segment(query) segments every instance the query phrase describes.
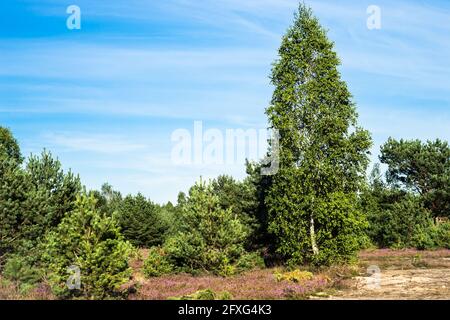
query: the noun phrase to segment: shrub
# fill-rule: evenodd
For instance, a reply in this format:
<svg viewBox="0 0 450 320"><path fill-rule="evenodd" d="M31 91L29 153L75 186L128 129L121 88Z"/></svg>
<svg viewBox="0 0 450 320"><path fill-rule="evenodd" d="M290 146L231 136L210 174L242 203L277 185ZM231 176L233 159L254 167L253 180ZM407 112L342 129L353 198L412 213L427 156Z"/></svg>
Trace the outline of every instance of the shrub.
<svg viewBox="0 0 450 320"><path fill-rule="evenodd" d="M48 233L42 246L43 258L49 271L48 278L53 290L56 295L63 298L78 297L99 299L119 297L123 294L119 287L130 279L131 271L128 265L128 260L132 251L132 247L128 242L124 241L116 221L112 218L103 216L95 209L95 201L93 197L82 196L77 199L76 208L72 213L66 216L56 230ZM80 287L70 290L66 283L70 275L68 268L72 266L79 268L81 277Z"/></svg>
<svg viewBox="0 0 450 320"><path fill-rule="evenodd" d="M236 264L236 271L238 272L242 272L247 270L251 270L257 268L264 268L265 264L264 260L259 252L251 252L243 255L239 258Z"/></svg>
<svg viewBox="0 0 450 320"><path fill-rule="evenodd" d="M282 281L288 281L292 282L299 283L304 281L313 279L313 273L306 271L302 271L297 269L292 271L283 273L279 273L279 272L275 273L276 280L279 282Z"/></svg>
<svg viewBox="0 0 450 320"><path fill-rule="evenodd" d="M229 292L225 292L227 291L217 293L210 289L206 289L204 290L200 290L192 294L179 297L173 297L168 299L173 300L232 300L232 296Z"/></svg>
<svg viewBox="0 0 450 320"><path fill-rule="evenodd" d="M9 257L3 268L3 276L7 279L15 283L18 287L31 286L36 284L42 279L43 271L37 268L33 267L29 260L25 257L21 257L17 255L14 255Z"/></svg>
<svg viewBox="0 0 450 320"><path fill-rule="evenodd" d="M173 264L169 260L166 252L162 248L154 247L149 250L148 256L145 260L143 269L144 273L147 277L156 277L173 272L174 268Z"/></svg>
<svg viewBox="0 0 450 320"><path fill-rule="evenodd" d="M371 207L368 213L369 226L368 233L373 241L381 247L403 248L410 247L414 247L420 249L432 248L434 246L433 233L433 223L429 211L423 207L421 199L417 196L396 191L392 191L386 190L384 195L377 199L378 204Z"/></svg>
<svg viewBox="0 0 450 320"><path fill-rule="evenodd" d="M435 231L434 238L435 244L437 247L450 249L450 222L445 222L447 223L442 223L436 226Z"/></svg>

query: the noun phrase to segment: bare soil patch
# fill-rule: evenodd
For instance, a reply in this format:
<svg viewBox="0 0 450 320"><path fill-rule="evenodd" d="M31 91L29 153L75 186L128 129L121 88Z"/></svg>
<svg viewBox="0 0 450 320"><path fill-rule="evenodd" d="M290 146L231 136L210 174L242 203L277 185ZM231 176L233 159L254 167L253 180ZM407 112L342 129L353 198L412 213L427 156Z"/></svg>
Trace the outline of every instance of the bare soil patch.
<svg viewBox="0 0 450 320"><path fill-rule="evenodd" d="M425 251L409 250L396 251L394 250L375 250L361 252L360 257L360 275L354 277L347 283L347 287L337 291L333 295L330 299L381 299L385 300L398 299L441 299L446 300L450 299L450 250ZM379 267L379 273L373 271L377 271Z"/></svg>

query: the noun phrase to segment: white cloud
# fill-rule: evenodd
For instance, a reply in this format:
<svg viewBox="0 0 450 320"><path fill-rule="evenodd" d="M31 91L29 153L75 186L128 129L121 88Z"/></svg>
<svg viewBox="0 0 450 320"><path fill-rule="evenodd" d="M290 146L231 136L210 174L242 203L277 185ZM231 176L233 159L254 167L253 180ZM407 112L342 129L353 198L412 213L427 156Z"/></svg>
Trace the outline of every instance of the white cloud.
<svg viewBox="0 0 450 320"><path fill-rule="evenodd" d="M74 133L64 133L62 134L48 134L44 136L44 139L55 146L72 151L79 152L86 151L90 152L111 154L118 153L123 153L147 149L145 145L132 142L121 136L102 134L97 134L81 135Z"/></svg>

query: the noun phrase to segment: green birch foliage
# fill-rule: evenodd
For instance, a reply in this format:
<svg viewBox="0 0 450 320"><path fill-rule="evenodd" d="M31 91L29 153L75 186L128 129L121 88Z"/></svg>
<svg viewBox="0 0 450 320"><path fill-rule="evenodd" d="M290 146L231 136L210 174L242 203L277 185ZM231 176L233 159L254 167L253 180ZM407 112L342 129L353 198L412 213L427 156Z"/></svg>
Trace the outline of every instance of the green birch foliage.
<svg viewBox="0 0 450 320"><path fill-rule="evenodd" d="M310 9L304 5L300 5L293 24L282 39L279 56L273 67L271 80L275 88L271 104L266 111L271 127L278 130L280 137L279 145L280 169L273 179L271 188L266 198L269 214L269 231L275 234L278 240L278 251L292 263L313 262L317 264L326 264L350 260L358 248L358 239L365 225L364 217L357 208L357 192L361 186L369 160L368 151L371 145L371 139L369 133L358 126L356 109L349 91L338 70L340 62L326 33Z"/></svg>
<svg viewBox="0 0 450 320"><path fill-rule="evenodd" d="M131 244L123 239L118 225L114 218L103 215L96 209L96 202L93 196L81 196L77 198L75 210L64 218L57 229L48 233L42 246L43 260L49 271L48 278L55 293L61 298L80 297L91 299L100 299L120 297L124 293L119 287L128 281L131 275L131 271L128 262L132 249ZM72 266L80 268L80 288L71 290L66 286L71 274L67 269Z"/></svg>

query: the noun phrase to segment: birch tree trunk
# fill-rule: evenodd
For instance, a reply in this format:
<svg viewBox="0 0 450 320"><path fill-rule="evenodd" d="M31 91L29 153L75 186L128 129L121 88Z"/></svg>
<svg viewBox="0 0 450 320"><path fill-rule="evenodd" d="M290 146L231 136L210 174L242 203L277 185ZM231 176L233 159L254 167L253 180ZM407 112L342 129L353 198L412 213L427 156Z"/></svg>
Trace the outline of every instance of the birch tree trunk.
<svg viewBox="0 0 450 320"><path fill-rule="evenodd" d="M319 252L319 250L317 246L316 239L314 223L314 219L312 215L310 217L310 233L312 249L314 255L317 255Z"/></svg>

